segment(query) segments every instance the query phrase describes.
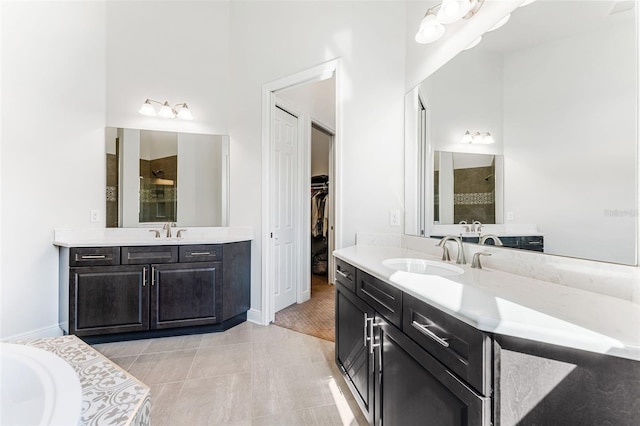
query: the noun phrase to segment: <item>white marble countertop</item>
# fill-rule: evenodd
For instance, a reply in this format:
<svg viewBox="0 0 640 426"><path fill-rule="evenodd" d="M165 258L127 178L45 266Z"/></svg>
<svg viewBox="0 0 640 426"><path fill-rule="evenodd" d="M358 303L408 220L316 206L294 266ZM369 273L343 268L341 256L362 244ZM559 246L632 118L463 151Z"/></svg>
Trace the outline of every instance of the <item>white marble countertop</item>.
<svg viewBox="0 0 640 426"><path fill-rule="evenodd" d="M172 227L173 238L166 238L166 231L162 231L162 226L150 228L98 228L76 229L54 229L54 245L64 247L88 247L123 246L170 245L209 244L218 244L253 240L253 228L249 227ZM156 239L153 230L160 230L161 237ZM180 229L184 230L180 239L175 236Z"/></svg>
<svg viewBox="0 0 640 426"><path fill-rule="evenodd" d="M466 271L461 275L447 278L396 271L383 265L381 261L391 258L412 258L440 260L436 257L403 248L358 245L334 251L335 256L378 278L383 280L476 328L488 332L522 338L551 344L640 361L640 305L616 298L491 269L472 269L469 264L460 266Z"/></svg>

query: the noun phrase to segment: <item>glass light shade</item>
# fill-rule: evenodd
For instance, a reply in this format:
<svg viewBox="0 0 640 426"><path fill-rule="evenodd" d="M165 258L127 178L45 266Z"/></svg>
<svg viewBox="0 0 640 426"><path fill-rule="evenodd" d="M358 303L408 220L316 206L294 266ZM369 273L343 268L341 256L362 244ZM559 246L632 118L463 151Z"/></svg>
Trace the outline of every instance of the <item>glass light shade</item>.
<svg viewBox="0 0 640 426"><path fill-rule="evenodd" d="M461 143L472 143L473 141L473 136L469 133L471 132L467 131L466 132L461 141Z"/></svg>
<svg viewBox="0 0 640 426"><path fill-rule="evenodd" d="M429 43L437 40L443 35L445 31L445 27L439 22L437 18L432 12L428 12L421 22L420 27L415 37L416 42L423 44Z"/></svg>
<svg viewBox="0 0 640 426"><path fill-rule="evenodd" d="M526 0L522 2L519 7L527 6L528 5L532 3L537 0Z"/></svg>
<svg viewBox="0 0 640 426"><path fill-rule="evenodd" d="M172 108L171 107L168 103L169 102L165 102L158 112L158 115L163 118L175 118L175 115Z"/></svg>
<svg viewBox="0 0 640 426"><path fill-rule="evenodd" d="M472 141L472 143L477 144L482 144L483 142L483 136L480 132L476 132L473 136Z"/></svg>
<svg viewBox="0 0 640 426"><path fill-rule="evenodd" d="M464 50L468 50L471 49L476 46L481 42L482 38L482 36L480 36L468 45Z"/></svg>
<svg viewBox="0 0 640 426"><path fill-rule="evenodd" d="M149 101L150 100L146 100L144 104L140 107L139 113L146 116L157 116L156 112L154 108Z"/></svg>
<svg viewBox="0 0 640 426"><path fill-rule="evenodd" d="M499 21L493 26L486 31L488 32L496 30L501 27L509 21L511 15L509 14L507 15Z"/></svg>
<svg viewBox="0 0 640 426"><path fill-rule="evenodd" d="M487 133L483 134L482 143L485 144L491 144L495 143L495 141L494 139L488 131Z"/></svg>
<svg viewBox="0 0 640 426"><path fill-rule="evenodd" d="M473 5L471 0L443 0L443 1L437 15L439 21L444 24L448 24L453 23L461 19L471 10Z"/></svg>
<svg viewBox="0 0 640 426"><path fill-rule="evenodd" d="M190 110L189 109L186 104L184 104L177 113L177 118L187 120L193 120L193 117Z"/></svg>

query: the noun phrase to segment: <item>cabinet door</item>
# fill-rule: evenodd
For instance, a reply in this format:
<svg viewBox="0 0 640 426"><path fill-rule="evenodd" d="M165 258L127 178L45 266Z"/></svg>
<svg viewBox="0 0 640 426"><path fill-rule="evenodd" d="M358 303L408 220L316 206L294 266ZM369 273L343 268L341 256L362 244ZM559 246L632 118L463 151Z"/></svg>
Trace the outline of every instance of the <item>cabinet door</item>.
<svg viewBox="0 0 640 426"><path fill-rule="evenodd" d="M90 267L70 268L70 290L69 294L70 320L70 334L81 336L96 335L147 330L149 325L148 307L149 301L146 279L148 270L148 266L112 266L108 267Z"/></svg>
<svg viewBox="0 0 640 426"><path fill-rule="evenodd" d="M220 323L222 262L199 262L197 263L167 264L152 264L151 301L151 328L156 329L213 324Z"/></svg>
<svg viewBox="0 0 640 426"><path fill-rule="evenodd" d="M367 418L371 422L373 418L373 393L374 389L373 380L373 356L370 352L369 341L368 319L373 320L375 312L366 304L339 282L336 285L336 348L335 352L336 363L341 370L356 400Z"/></svg>
<svg viewBox="0 0 640 426"><path fill-rule="evenodd" d="M480 396L453 375L440 363L400 331L380 317L376 317L375 323L376 375L376 396L375 425L472 426L491 425L490 399Z"/></svg>

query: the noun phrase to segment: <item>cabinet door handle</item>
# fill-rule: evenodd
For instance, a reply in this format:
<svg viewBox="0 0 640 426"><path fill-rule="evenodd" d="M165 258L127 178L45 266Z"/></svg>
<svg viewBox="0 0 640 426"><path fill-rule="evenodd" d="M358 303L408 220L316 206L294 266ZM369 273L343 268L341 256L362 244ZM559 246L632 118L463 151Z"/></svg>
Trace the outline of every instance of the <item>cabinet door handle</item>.
<svg viewBox="0 0 640 426"><path fill-rule="evenodd" d="M211 252L193 252L192 251L191 256L206 256L211 255Z"/></svg>
<svg viewBox="0 0 640 426"><path fill-rule="evenodd" d="M363 338L363 346L367 347L367 342L371 339L368 335L368 322L373 320L373 318L369 318L367 313L365 311L364 315L364 319Z"/></svg>
<svg viewBox="0 0 640 426"><path fill-rule="evenodd" d="M348 280L348 281L352 281L351 276L351 275L345 273L339 270L336 270L336 273L342 277Z"/></svg>
<svg viewBox="0 0 640 426"><path fill-rule="evenodd" d="M151 282L151 286L154 286L155 284L155 267L152 267L152 273L151 271L152 277Z"/></svg>
<svg viewBox="0 0 640 426"><path fill-rule="evenodd" d="M142 284L144 288L146 286L147 278L147 268L145 267L143 267L143 282Z"/></svg>
<svg viewBox="0 0 640 426"><path fill-rule="evenodd" d="M106 259L106 255L83 255L82 254L81 259Z"/></svg>
<svg viewBox="0 0 640 426"><path fill-rule="evenodd" d="M375 344L374 341L375 341L374 334L374 329L375 325L373 316L369 319L370 321L369 326L370 334L370 338L369 336L370 341L369 352L370 354L374 354L374 348L379 347L380 343Z"/></svg>
<svg viewBox="0 0 640 426"><path fill-rule="evenodd" d="M447 348L449 347L449 343L446 340L448 339L437 336L434 332L433 332L427 328L427 326L421 324L414 320L411 325L420 332L434 340L441 345Z"/></svg>

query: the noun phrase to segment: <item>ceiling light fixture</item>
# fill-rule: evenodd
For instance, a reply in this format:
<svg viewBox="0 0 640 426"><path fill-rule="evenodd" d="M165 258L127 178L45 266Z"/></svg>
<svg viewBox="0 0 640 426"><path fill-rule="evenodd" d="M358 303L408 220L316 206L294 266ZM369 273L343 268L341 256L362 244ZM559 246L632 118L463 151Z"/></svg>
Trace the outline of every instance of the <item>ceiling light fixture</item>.
<svg viewBox="0 0 640 426"><path fill-rule="evenodd" d="M443 0L440 4L428 9L420 24L419 29L415 37L416 42L423 44L429 43L437 40L443 36L446 30L443 24L449 24L454 23L462 19L468 19L475 15L482 5L485 0Z"/></svg>
<svg viewBox="0 0 640 426"><path fill-rule="evenodd" d="M476 132L473 134L467 130L460 143L475 144L492 144L496 142L489 132Z"/></svg>
<svg viewBox="0 0 640 426"><path fill-rule="evenodd" d="M139 110L140 114L151 117L160 116L160 117L169 119L178 118L186 120L193 120L193 116L186 103L181 103L177 104L173 107L171 107L167 100L164 103L147 98ZM160 109L157 112L152 103L161 105Z"/></svg>

